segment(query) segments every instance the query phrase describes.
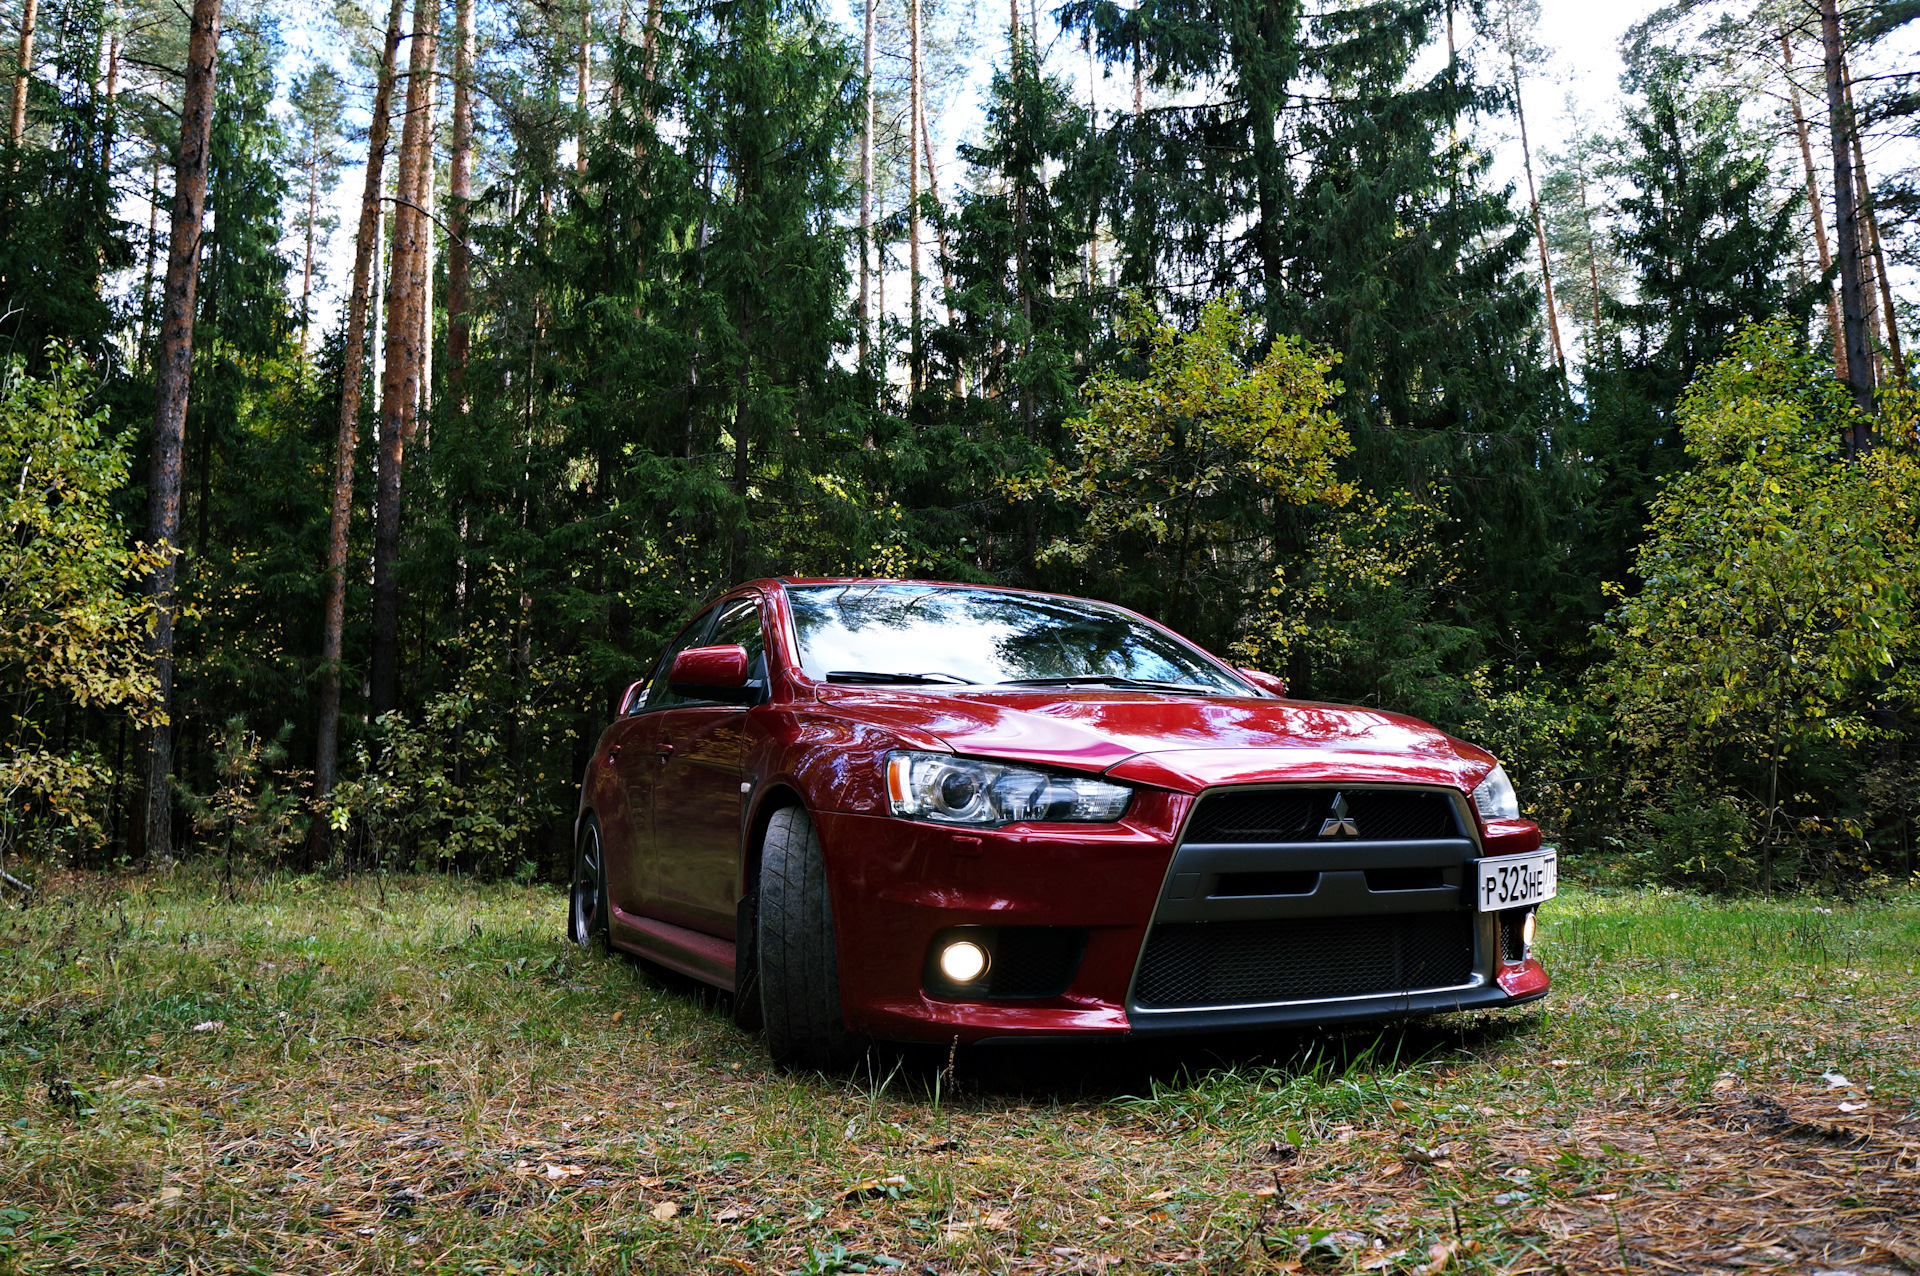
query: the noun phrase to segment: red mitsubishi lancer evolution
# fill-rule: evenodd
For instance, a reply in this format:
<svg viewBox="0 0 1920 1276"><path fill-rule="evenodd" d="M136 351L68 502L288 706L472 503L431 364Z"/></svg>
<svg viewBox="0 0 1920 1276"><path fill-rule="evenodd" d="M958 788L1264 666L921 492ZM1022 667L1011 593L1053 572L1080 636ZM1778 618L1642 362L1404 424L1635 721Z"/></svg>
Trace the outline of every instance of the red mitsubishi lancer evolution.
<svg viewBox="0 0 1920 1276"><path fill-rule="evenodd" d="M696 614L627 696L589 761L580 798L568 932L578 944L600 940L734 993L735 1014L783 1063L824 1068L846 1063L862 1037L925 1041L1120 1036L1258 1028L1514 1005L1544 996L1549 978L1530 952L1536 906L1556 893L1556 862L1493 756L1413 719L1381 711L1289 700L1278 678L1228 665L1146 618L1105 603L1000 588L910 581L781 579L743 584Z"/></svg>

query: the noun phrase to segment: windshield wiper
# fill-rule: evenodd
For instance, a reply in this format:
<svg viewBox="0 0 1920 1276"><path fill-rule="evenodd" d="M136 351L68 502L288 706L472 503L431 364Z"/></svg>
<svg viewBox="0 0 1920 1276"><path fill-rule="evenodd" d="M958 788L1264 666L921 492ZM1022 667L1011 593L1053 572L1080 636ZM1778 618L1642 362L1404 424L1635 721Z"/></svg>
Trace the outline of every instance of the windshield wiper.
<svg viewBox="0 0 1920 1276"><path fill-rule="evenodd" d="M999 685L1014 686L1055 686L1096 685L1123 688L1214 695L1221 694L1220 690L1196 685L1134 678L1115 675L1086 674L1060 677L1027 678L1005 680Z"/></svg>
<svg viewBox="0 0 1920 1276"><path fill-rule="evenodd" d="M860 684L975 685L972 680L950 674L937 672L923 673L898 673L852 670L833 670L825 675L827 682Z"/></svg>

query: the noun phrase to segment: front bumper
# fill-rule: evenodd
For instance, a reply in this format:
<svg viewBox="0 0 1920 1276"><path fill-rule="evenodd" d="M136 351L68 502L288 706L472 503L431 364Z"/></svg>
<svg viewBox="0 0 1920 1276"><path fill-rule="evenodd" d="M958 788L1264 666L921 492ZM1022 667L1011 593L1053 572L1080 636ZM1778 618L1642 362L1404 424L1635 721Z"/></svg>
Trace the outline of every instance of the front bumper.
<svg viewBox="0 0 1920 1276"><path fill-rule="evenodd" d="M1175 840L1194 798L1162 790L1141 789L1125 821L1117 825L959 829L876 816L825 812L816 815L831 890L841 992L850 1029L893 1040L971 1043L986 1039L1150 1036L1286 1027L1511 1006L1545 995L1549 980L1537 961L1503 962L1493 915L1470 914L1474 948L1471 976L1447 988L1192 1009L1143 1006L1135 999L1144 944L1155 921L1206 921L1205 908L1169 899L1178 877L1209 854L1203 848L1183 847L1175 870ZM1073 927L1085 932L1084 952L1065 992L1048 997L971 999L930 993L924 974L934 936L956 927ZM1224 906L1234 917L1387 913L1465 907L1461 890L1368 892L1362 871L1371 864L1355 858L1352 871L1332 872L1316 897L1261 907L1239 899ZM1404 847L1376 848L1383 863L1400 863L1409 855Z"/></svg>

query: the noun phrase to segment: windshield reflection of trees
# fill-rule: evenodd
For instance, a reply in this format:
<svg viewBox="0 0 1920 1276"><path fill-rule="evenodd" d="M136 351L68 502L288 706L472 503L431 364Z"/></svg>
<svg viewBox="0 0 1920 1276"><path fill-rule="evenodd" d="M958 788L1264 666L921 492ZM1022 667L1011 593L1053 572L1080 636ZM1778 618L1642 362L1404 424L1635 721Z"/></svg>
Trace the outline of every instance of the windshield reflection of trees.
<svg viewBox="0 0 1920 1276"><path fill-rule="evenodd" d="M1172 639L1104 609L986 591L852 586L789 590L789 601L804 647L832 668L867 666L844 664L845 653L835 647L860 648L840 638L887 633L890 646L920 652L931 670L961 654L979 662L991 648L995 678L1065 678L1094 675L1220 684L1218 673ZM878 669L882 672L914 672L918 670Z"/></svg>

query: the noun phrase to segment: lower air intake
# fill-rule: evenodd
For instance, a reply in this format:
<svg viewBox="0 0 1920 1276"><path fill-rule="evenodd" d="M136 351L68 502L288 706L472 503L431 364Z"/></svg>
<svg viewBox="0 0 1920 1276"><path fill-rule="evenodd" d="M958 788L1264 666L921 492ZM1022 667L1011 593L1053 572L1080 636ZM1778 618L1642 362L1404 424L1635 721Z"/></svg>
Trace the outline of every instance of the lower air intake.
<svg viewBox="0 0 1920 1276"><path fill-rule="evenodd" d="M1468 983L1473 971L1473 913L1461 911L1338 918L1309 918L1156 925L1150 934L1136 984L1135 1003L1150 1009L1199 1008L1354 997L1452 987Z"/></svg>

